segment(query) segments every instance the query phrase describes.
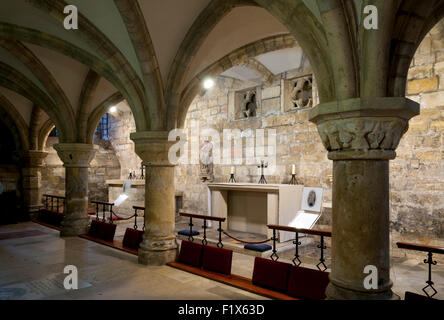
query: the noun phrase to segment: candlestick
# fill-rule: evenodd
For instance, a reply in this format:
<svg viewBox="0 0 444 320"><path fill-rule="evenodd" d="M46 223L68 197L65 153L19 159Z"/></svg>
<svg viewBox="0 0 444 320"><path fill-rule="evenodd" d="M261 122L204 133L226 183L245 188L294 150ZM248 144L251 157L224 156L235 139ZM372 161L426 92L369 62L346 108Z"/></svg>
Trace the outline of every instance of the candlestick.
<svg viewBox="0 0 444 320"><path fill-rule="evenodd" d="M292 175L295 175L295 171L296 169L294 164L292 164Z"/></svg>
<svg viewBox="0 0 444 320"><path fill-rule="evenodd" d="M233 165L231 168L230 174L234 174L235 169Z"/></svg>

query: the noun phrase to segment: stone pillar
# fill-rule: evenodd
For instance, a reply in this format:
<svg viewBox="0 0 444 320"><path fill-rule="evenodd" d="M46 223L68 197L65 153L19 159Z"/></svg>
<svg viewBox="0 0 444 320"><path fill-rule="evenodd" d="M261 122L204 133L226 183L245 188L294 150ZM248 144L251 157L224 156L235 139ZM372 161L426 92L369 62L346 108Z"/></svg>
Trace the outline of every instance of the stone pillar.
<svg viewBox="0 0 444 320"><path fill-rule="evenodd" d="M396 158L395 151L403 134L408 130L408 120L419 113L419 107L417 103L405 98L375 98L371 99L353 99L321 104L311 110L310 120L316 124L323 143L328 152L329 159L333 160L333 198L332 243L332 261L329 285L326 292L328 299L391 299L398 298L391 291L392 283L390 279L389 211L389 160ZM364 288L364 279L369 275L363 271L367 265L374 265L378 272L378 289L368 289Z"/></svg>
<svg viewBox="0 0 444 320"><path fill-rule="evenodd" d="M34 150L27 151L21 152L19 154L22 164L23 188L23 196L24 206L26 211L31 217L38 212L42 203L41 180L41 169L43 165L43 161L48 153L46 152Z"/></svg>
<svg viewBox="0 0 444 320"><path fill-rule="evenodd" d="M139 132L131 134L131 138L135 143L135 151L142 160L146 168L145 197L145 218L146 228L143 240L139 249L139 263L147 265L162 265L175 260L177 253L177 248L176 237L174 233L175 221L175 212L174 205L175 197L174 174L174 165L169 162L168 157L168 152L170 147L174 142L168 141L168 132L154 131L148 132Z"/></svg>
<svg viewBox="0 0 444 320"><path fill-rule="evenodd" d="M54 149L56 150L66 169L65 174L66 178L65 185L65 194L66 198L65 209L65 217L62 223L61 236L76 236L87 232L89 221L89 217L87 213L88 209L88 171L90 163L95 156L96 146L91 144L71 143L61 143L54 145Z"/></svg>

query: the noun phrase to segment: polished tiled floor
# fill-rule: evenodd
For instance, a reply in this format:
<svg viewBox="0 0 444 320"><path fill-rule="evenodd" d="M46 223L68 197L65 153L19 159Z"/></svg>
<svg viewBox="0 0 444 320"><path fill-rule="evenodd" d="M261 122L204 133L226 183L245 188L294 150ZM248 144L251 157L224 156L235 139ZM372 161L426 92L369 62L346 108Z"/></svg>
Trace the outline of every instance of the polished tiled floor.
<svg viewBox="0 0 444 320"><path fill-rule="evenodd" d="M29 222L20 224L0 227L0 236L8 238L7 233L37 230L41 232L24 232L21 236L0 240L0 299L200 299L265 299L259 296L166 266L158 267L149 267L138 265L135 256L76 237L61 239L57 231ZM420 259L393 258L392 263L392 279L394 283L394 291L402 297L405 290L419 292L424 285L426 274L426 267ZM233 259L233 273L251 278L254 257L235 253ZM74 265L78 268L79 280L79 290L65 290L63 286L63 270L66 265ZM439 292L436 298L444 299L444 265L438 264L434 269L433 279ZM281 257L284 261L292 258L290 253ZM313 262L309 259L304 259L308 264Z"/></svg>

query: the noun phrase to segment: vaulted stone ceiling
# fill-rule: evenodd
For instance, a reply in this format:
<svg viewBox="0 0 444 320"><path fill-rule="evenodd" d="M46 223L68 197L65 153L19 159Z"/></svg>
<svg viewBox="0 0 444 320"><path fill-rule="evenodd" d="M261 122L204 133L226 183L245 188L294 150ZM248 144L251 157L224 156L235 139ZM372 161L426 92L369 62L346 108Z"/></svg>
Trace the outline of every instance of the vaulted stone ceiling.
<svg viewBox="0 0 444 320"><path fill-rule="evenodd" d="M365 40L360 23L363 1L261 0L117 0L102 1L80 0L16 0L0 2L0 83L2 96L15 107L24 118L23 123L30 126L29 114L33 108L40 108L47 114L38 118L42 129L49 118L58 126L63 142L86 142L87 127L95 123L100 113L105 112L107 104L126 99L135 116L138 131L171 129L179 124L202 76L220 74L236 64L250 68L239 56L256 59L273 74L283 68L270 61L270 51L289 49L282 45L282 36L291 33L291 44L299 45L309 59L318 80L321 101L355 97L361 95L402 95L405 85L406 60L410 59L421 38L439 19L444 11L442 1L432 0L426 5L410 0L397 0L389 4L383 1L372 1L380 7L383 21L397 22L400 27L393 29L390 24L383 24L381 34L368 40L383 45L360 47ZM79 30L67 30L63 27L64 7L70 3L79 9ZM255 55L243 48L266 39L265 50L258 49ZM377 74L373 70L379 64L393 69ZM273 59L282 59L277 52ZM340 30L349 30L348 36ZM405 27L416 25L415 30Z"/></svg>

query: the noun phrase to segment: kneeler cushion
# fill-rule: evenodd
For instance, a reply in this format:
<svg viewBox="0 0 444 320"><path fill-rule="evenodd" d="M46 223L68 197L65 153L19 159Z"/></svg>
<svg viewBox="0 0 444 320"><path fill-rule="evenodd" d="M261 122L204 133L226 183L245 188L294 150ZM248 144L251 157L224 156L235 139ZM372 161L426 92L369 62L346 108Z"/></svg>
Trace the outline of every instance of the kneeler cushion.
<svg viewBox="0 0 444 320"><path fill-rule="evenodd" d="M244 247L244 249L256 251L260 252L264 252L272 249L272 247L270 245L266 244L246 244Z"/></svg>
<svg viewBox="0 0 444 320"><path fill-rule="evenodd" d="M286 263L258 257L255 258L252 283L256 285L283 292L287 291L287 286L290 264Z"/></svg>
<svg viewBox="0 0 444 320"><path fill-rule="evenodd" d="M45 222L46 223L50 222L50 218L51 212L47 209L42 209L40 212L39 219L41 222Z"/></svg>
<svg viewBox="0 0 444 320"><path fill-rule="evenodd" d="M199 232L194 230L191 232L190 233L189 229L187 230L182 230L178 231L178 234L181 235L188 236L193 235L191 236L196 236L200 234Z"/></svg>
<svg viewBox="0 0 444 320"><path fill-rule="evenodd" d="M88 234L89 236L99 238L99 231L100 225L102 222L98 220L92 220Z"/></svg>
<svg viewBox="0 0 444 320"><path fill-rule="evenodd" d="M199 243L189 241L185 240L182 240L179 257L178 260L183 263L186 264L197 267L200 267L202 263L202 259L203 245Z"/></svg>
<svg viewBox="0 0 444 320"><path fill-rule="evenodd" d="M406 290L404 300L411 301L430 301L435 300L435 299L427 297L427 296L407 291Z"/></svg>
<svg viewBox="0 0 444 320"><path fill-rule="evenodd" d="M204 246L202 264L204 269L221 273L231 275L232 257L233 251L228 249L220 248L214 246L210 246L206 245L208 246Z"/></svg>
<svg viewBox="0 0 444 320"><path fill-rule="evenodd" d="M143 239L143 234L145 233L141 230L137 230L132 228L127 228L123 239L123 246L130 248L137 249L139 248L139 246Z"/></svg>
<svg viewBox="0 0 444 320"><path fill-rule="evenodd" d="M103 222L100 224L99 231L99 238L100 238L106 241L113 241L116 229L116 225L114 224Z"/></svg>
<svg viewBox="0 0 444 320"><path fill-rule="evenodd" d="M325 293L326 288L329 282L329 273L317 270L307 268L303 267L291 266L290 269L290 274L288 284L288 289L287 294L299 298L315 300L322 300L326 298Z"/></svg>

